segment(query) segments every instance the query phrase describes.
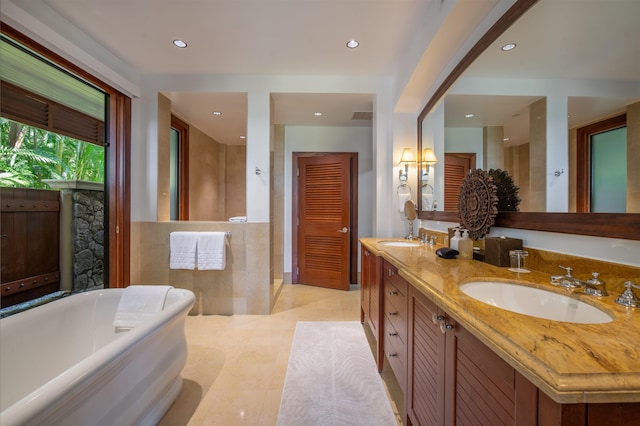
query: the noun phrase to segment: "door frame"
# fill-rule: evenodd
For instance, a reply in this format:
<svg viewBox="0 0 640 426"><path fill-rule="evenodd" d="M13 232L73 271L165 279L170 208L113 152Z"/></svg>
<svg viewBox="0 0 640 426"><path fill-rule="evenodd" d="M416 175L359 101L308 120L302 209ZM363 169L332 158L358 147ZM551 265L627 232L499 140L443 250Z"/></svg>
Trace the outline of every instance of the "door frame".
<svg viewBox="0 0 640 426"><path fill-rule="evenodd" d="M292 152L292 218L291 222L292 230L292 272L292 278L291 282L294 284L298 283L299 274L297 268L299 255L298 250L298 230L297 221L299 209L299 185L297 177L297 171L299 167L299 159L302 157L308 157L334 155L349 155L351 164L350 179L350 218L349 222L350 236L350 264L349 269L350 283L353 284L357 283L357 266L358 258L357 254L358 230L358 152Z"/></svg>

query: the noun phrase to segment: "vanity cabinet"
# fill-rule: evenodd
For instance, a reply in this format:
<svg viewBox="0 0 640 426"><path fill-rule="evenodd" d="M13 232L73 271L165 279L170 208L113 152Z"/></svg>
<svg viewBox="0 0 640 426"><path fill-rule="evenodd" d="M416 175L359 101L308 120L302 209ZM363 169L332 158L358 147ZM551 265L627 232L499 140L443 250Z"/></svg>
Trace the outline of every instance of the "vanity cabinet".
<svg viewBox="0 0 640 426"><path fill-rule="evenodd" d="M383 343L384 353L404 395L406 389L407 365L407 299L409 284L406 280L399 276L397 268L385 260L383 264Z"/></svg>
<svg viewBox="0 0 640 426"><path fill-rule="evenodd" d="M510 365L519 365L518 354L504 354L504 359L492 350L491 337L482 337L453 319L439 306L456 306L441 301L452 295L447 294L447 284L443 282L436 288L424 281L403 278L394 264L402 264L402 258L396 263L390 255L377 256L363 244L362 251L361 321L368 323L376 338L376 353L377 367L381 372L385 357L403 392L406 425L446 426L458 425L577 426L638 426L640 417L640 403L558 403L535 386L535 371L518 370ZM453 315L465 324L474 324L473 312L456 311ZM438 265L425 255L419 267L437 269ZM533 374L533 383L522 374ZM506 361L515 357L516 362L511 364ZM433 291L433 298L425 296ZM448 274L441 271L441 276Z"/></svg>
<svg viewBox="0 0 640 426"><path fill-rule="evenodd" d="M536 425L536 388L513 368L465 329L450 318L430 300L414 288L410 286L409 293L407 406L408 423L412 425L453 425L458 424L485 425Z"/></svg>
<svg viewBox="0 0 640 426"><path fill-rule="evenodd" d="M382 297L382 285L381 281L382 269L382 259L364 247L362 247L361 254L361 323L368 323L376 342L376 362L379 371L382 371L384 358L382 344L382 311L381 307Z"/></svg>
<svg viewBox="0 0 640 426"><path fill-rule="evenodd" d="M446 313L414 287L409 284L407 385L405 401L408 425L478 425L555 426L630 426L640 424L640 403L559 404L551 399L477 338L469 331L448 317Z"/></svg>

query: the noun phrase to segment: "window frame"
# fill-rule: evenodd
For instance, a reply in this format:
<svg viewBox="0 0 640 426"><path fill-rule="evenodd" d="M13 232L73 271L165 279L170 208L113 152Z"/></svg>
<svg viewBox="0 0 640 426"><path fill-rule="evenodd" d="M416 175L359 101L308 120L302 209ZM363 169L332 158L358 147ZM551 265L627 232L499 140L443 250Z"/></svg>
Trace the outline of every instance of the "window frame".
<svg viewBox="0 0 640 426"><path fill-rule="evenodd" d="M171 116L171 128L176 130L179 134L179 146L178 150L179 162L178 166L179 184L179 193L178 198L179 208L179 220L184 221L189 220L189 125L173 114Z"/></svg>
<svg viewBox="0 0 640 426"><path fill-rule="evenodd" d="M581 213L587 213L591 211L591 150L590 148L591 136L597 134L627 126L627 118L626 113L591 124L577 129L576 136L576 212Z"/></svg>
<svg viewBox="0 0 640 426"><path fill-rule="evenodd" d="M127 287L130 283L130 185L131 103L132 99L80 67L1 21L0 29L1 33L25 46L55 64L96 86L108 95L105 114L105 202L108 206L105 212L105 264L105 287L116 288Z"/></svg>

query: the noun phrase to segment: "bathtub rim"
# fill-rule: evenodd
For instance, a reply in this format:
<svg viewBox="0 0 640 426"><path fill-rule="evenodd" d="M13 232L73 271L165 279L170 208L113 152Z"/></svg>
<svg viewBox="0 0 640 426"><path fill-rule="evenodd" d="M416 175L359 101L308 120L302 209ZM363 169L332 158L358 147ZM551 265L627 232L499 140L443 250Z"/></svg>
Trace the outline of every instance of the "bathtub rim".
<svg viewBox="0 0 640 426"><path fill-rule="evenodd" d="M0 424L22 424L53 406L59 398L61 393L70 393L86 387L89 380L97 375L108 374L110 370L116 369L125 362L128 355L127 351L136 344L144 344L144 340L150 337L157 331L173 322L184 321L195 301L195 295L188 289L172 288L171 292L178 292L182 295L160 312L149 322L128 331L124 331L122 336L104 346L94 353L40 386L0 412ZM99 297L99 293L106 292L118 292L121 296L124 291L123 287L114 289L99 289L76 294L32 309L46 308L53 309L52 305L56 303L62 303L75 297ZM11 320L16 322L22 316L28 315L30 311L25 311L0 320L1 321ZM148 413L142 413L143 417Z"/></svg>

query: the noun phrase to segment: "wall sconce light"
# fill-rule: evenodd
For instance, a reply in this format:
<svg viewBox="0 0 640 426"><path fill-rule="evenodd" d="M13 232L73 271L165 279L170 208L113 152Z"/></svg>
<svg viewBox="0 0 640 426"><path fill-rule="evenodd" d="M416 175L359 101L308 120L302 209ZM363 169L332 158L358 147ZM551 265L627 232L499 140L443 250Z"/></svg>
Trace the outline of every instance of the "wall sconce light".
<svg viewBox="0 0 640 426"><path fill-rule="evenodd" d="M434 153L433 149L429 148L425 148L422 152L421 161L421 165L423 165L422 172L421 180L425 183L428 181L430 166L435 165L438 161Z"/></svg>
<svg viewBox="0 0 640 426"><path fill-rule="evenodd" d="M402 152L401 158L399 162L400 165L404 165L404 170L401 169L399 172L399 180L402 182L406 182L408 178L408 170L409 164L417 163L416 162L415 158L410 148L404 148Z"/></svg>

